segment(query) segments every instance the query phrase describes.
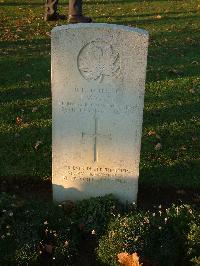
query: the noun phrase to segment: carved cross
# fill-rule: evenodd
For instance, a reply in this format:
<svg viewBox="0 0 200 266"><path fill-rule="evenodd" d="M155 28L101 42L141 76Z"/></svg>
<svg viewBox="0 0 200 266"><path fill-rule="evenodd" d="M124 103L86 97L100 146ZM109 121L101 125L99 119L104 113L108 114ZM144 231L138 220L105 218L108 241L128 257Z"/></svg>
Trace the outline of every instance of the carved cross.
<svg viewBox="0 0 200 266"><path fill-rule="evenodd" d="M87 135L88 136L92 137L94 140L94 162L96 162L98 160L97 155L97 138L100 137L106 137L110 139L111 139L111 134L106 135L102 134L99 134L98 131L98 117L97 119L96 114L95 112L94 121L94 132L93 134L89 134L84 132L82 132L82 138Z"/></svg>

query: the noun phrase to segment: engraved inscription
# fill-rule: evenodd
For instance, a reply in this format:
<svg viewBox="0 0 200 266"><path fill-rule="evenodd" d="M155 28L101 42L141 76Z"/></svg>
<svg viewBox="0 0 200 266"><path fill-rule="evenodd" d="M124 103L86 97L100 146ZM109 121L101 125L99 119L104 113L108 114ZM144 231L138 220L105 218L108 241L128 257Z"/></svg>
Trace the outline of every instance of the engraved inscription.
<svg viewBox="0 0 200 266"><path fill-rule="evenodd" d="M75 87L74 90L75 94L77 98L81 98L81 101L78 102L73 99L68 98L67 101L64 100L60 102L60 106L62 111L65 113L86 113L84 112L90 113L94 113L96 110L96 113L103 113L107 112L112 113L117 115L120 114L128 114L126 115L133 114L137 110L138 106L137 102L131 105L129 104L120 104L119 106L118 102L113 101L109 100L112 98L113 94L120 97L124 94L125 90L126 89L117 90L119 89L113 90L110 88L104 88L100 89L94 88L89 88L91 89L80 87Z"/></svg>
<svg viewBox="0 0 200 266"><path fill-rule="evenodd" d="M94 80L99 81L97 82L102 82L105 76L117 76L120 72L120 57L118 52L114 49L112 45L104 41L98 40L87 43L80 51L77 59L77 63L79 71L83 78L89 81Z"/></svg>
<svg viewBox="0 0 200 266"><path fill-rule="evenodd" d="M132 176L134 172L126 168L118 168L100 167L84 166L79 166L71 165L73 166L66 165L66 173L64 177L62 177L66 180L73 180L71 181L79 180L90 181L97 180L99 177L101 181L105 179L106 181L109 176L109 180L115 180L122 181L124 178L124 176Z"/></svg>
<svg viewBox="0 0 200 266"><path fill-rule="evenodd" d="M61 102L61 110L65 113L71 113L75 112L82 113L86 112L90 113L94 113L96 109L96 113L103 113L107 112L112 113L117 115L120 114L133 114L136 110L138 106L136 105L131 106L131 105L118 106L116 103L96 103L88 102L76 103L68 101L69 102Z"/></svg>

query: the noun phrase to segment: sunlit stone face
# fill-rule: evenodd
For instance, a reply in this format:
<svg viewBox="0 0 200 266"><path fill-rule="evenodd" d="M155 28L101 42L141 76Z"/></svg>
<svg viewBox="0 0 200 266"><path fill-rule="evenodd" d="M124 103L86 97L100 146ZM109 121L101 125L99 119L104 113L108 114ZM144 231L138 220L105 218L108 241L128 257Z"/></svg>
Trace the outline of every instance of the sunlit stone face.
<svg viewBox="0 0 200 266"><path fill-rule="evenodd" d="M122 201L136 202L138 184L140 149L144 95L148 36L146 31L116 25L98 24L81 24L57 27L52 30L52 88L53 110L53 196L55 201L76 200L112 193Z"/></svg>

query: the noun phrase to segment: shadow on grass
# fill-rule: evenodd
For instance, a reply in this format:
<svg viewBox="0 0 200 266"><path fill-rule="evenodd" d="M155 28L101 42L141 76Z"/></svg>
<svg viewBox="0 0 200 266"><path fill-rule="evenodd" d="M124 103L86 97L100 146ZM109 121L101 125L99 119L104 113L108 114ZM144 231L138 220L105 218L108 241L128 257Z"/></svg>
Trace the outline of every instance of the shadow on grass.
<svg viewBox="0 0 200 266"><path fill-rule="evenodd" d="M158 125L162 125L163 122L164 122L168 124L174 122L188 121L189 122L193 117L198 116L199 110L199 104L198 102L190 103L188 104L184 103L180 106L177 102L175 98L174 101L174 105L173 105L169 107L163 107L156 110L154 107L152 110L145 110L144 123L146 127L155 127ZM165 105L169 106L170 105L162 101L166 104ZM164 121L163 121L163 117L164 117Z"/></svg>
<svg viewBox="0 0 200 266"><path fill-rule="evenodd" d="M31 100L34 105L34 101L41 101L45 99L50 99L51 97L50 81L47 82L43 81L37 83L33 82L30 81L30 85L22 82L15 85L10 86L2 91L1 92L1 97L2 97L0 101L2 105L4 104L9 107L9 101L13 107L18 104L19 106L23 104L21 103L25 101L30 101L30 107L31 105Z"/></svg>
<svg viewBox="0 0 200 266"><path fill-rule="evenodd" d="M113 17L108 15L103 17L108 17L113 18L113 20L110 22L108 23L123 25L131 25L133 26L137 24L138 25L142 25L146 24L147 25L152 24L159 25L159 27L166 25L166 24L170 26L171 25L176 25L178 20L180 24L182 20L182 22L185 22L186 18L187 20L196 18L197 20L199 17L198 13L192 15L186 16L169 16L167 15L173 14L177 14L177 12L170 12L168 13L159 13L159 15L163 15L161 17L161 19L157 19L156 16L158 15L157 13L153 14L137 14L133 16L134 15L117 16L113 16ZM154 18L148 18L151 16L155 16L156 17ZM115 21L114 21L115 18L116 19L120 19ZM101 16L99 17L95 17L98 18L102 18ZM144 19L139 19L142 17ZM122 20L125 18L127 20Z"/></svg>
<svg viewBox="0 0 200 266"><path fill-rule="evenodd" d="M18 183L23 182L31 183L40 179L42 181L47 177L51 175L51 127L48 120L44 121L38 121L38 123L33 123L27 128L22 128L23 124L21 127L14 126L11 132L0 133L1 146L0 161L0 177L6 181L7 183L18 182Z"/></svg>
<svg viewBox="0 0 200 266"><path fill-rule="evenodd" d="M1 82L1 85L12 86L12 85L21 83L20 85L23 87L29 87L31 82L34 84L40 82L50 82L50 40L44 39L43 40L17 41L1 41L0 45L2 52L5 56L1 59L1 63L0 67L3 69L2 74L0 78Z"/></svg>
<svg viewBox="0 0 200 266"><path fill-rule="evenodd" d="M193 160L188 159L188 160L181 161L175 165L173 166L165 166L160 164L152 167L143 167L140 171L140 181L141 185L144 184L144 186L151 186L155 188L163 187L170 187L176 189L192 189L195 193L195 190L199 191L200 190L198 174L200 170L200 166L197 159L193 159ZM200 203L200 196L199 198L199 205Z"/></svg>
<svg viewBox="0 0 200 266"><path fill-rule="evenodd" d="M140 22L142 23L147 22L154 23L154 22L158 23L162 22L166 20L179 20L183 19L183 21L186 17L190 19L191 18L197 18L198 16L198 14L196 10L191 10L189 11L197 14L183 17L185 16L178 16L180 17L175 16L169 17L171 15L184 14L188 14L188 12L166 12L160 12L159 11L159 15L163 18L160 20L156 19L149 19L148 17L156 17L158 14L158 13L145 13L139 14L141 13L137 13L134 15L132 14L124 15L118 16L120 15L115 15L113 16L108 14L108 15L97 16L93 16L93 19L109 18L114 19L126 19L128 18L133 19L131 20L138 23ZM142 20L139 20L139 18L144 18L142 17L147 17L146 19ZM129 22L124 21L123 24L127 23ZM138 20L133 20L135 17ZM119 22L116 24L120 24ZM113 21L112 23L114 23Z"/></svg>
<svg viewBox="0 0 200 266"><path fill-rule="evenodd" d="M127 21L123 24L138 24L136 25L145 24L151 24L155 23L155 24L159 23L159 26L162 26L166 24L176 24L178 20L180 24L181 19L183 21L185 21L185 19L189 19L198 18L198 16L196 15L191 15L193 16L179 17L164 17L158 21L159 20L155 18L151 19L147 18L147 19L140 20L139 18L139 21L137 16L137 20L132 19L132 17L129 18L131 19ZM113 23L120 24L117 21ZM155 16L157 15L156 13Z"/></svg>
<svg viewBox="0 0 200 266"><path fill-rule="evenodd" d="M180 78L194 76L192 77L199 76L200 70L199 62L200 60L199 47L198 32L193 31L193 34L190 39L189 37L191 33L186 29L181 31L161 32L156 33L150 36L150 40L148 57L147 80L149 82L154 81Z"/></svg>
<svg viewBox="0 0 200 266"><path fill-rule="evenodd" d="M186 28L185 30L179 32L175 31L167 32L159 32L154 34L150 39L148 64L147 73L147 82L169 79L175 79L179 77L199 76L199 68L198 63L200 59L199 48L199 43L198 32L194 31L192 36L188 40L187 36L191 34ZM2 61L2 68L1 83L2 84L10 85L17 82L27 80L26 73L30 74L35 82L40 81L50 81L50 39L39 39L34 41L25 41L1 42L0 45L3 51L6 55ZM196 61L198 65L195 65Z"/></svg>
<svg viewBox="0 0 200 266"><path fill-rule="evenodd" d="M42 51L40 50L45 48L43 47L50 47L50 39L44 38L42 39L23 40L11 41L7 41L9 40L4 41L0 41L0 46L2 49L6 49L12 52L13 51L15 55L17 50L17 54L25 53L29 53L36 51ZM13 55L12 53L11 55Z"/></svg>
<svg viewBox="0 0 200 266"><path fill-rule="evenodd" d="M199 185L198 188L194 188L196 187L191 188L182 186L183 187L179 186L168 185L163 182L163 185L156 183L156 179L155 178L151 184L152 179L150 175L150 179L148 183L144 182L143 183L143 178L139 178L138 200L137 203L139 209L154 210L159 206L161 205L162 207L167 208L174 204L180 205L181 204L189 204L197 207L198 209L200 206L200 199L199 194L200 192ZM178 174L174 179L179 178ZM156 175L156 172L153 174Z"/></svg>

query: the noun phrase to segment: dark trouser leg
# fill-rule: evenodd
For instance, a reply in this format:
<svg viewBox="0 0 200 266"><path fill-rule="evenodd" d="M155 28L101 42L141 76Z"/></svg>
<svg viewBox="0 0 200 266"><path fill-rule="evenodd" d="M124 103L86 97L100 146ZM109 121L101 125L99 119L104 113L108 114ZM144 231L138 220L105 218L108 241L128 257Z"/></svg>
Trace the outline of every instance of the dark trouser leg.
<svg viewBox="0 0 200 266"><path fill-rule="evenodd" d="M77 22L87 23L92 22L91 18L87 17L84 17L82 14L82 0L69 0L69 13L68 22L71 23L79 23Z"/></svg>
<svg viewBox="0 0 200 266"><path fill-rule="evenodd" d="M45 20L48 20L49 18L54 17L57 12L57 10L58 0L46 0L45 7L45 17L44 15Z"/></svg>
<svg viewBox="0 0 200 266"><path fill-rule="evenodd" d="M69 0L69 15L74 16L78 16L76 15L82 16L82 0Z"/></svg>
<svg viewBox="0 0 200 266"><path fill-rule="evenodd" d="M58 0L46 0L45 7L45 12L44 19L45 21L52 20L62 19L66 19L66 16L62 15L59 15L57 12Z"/></svg>

